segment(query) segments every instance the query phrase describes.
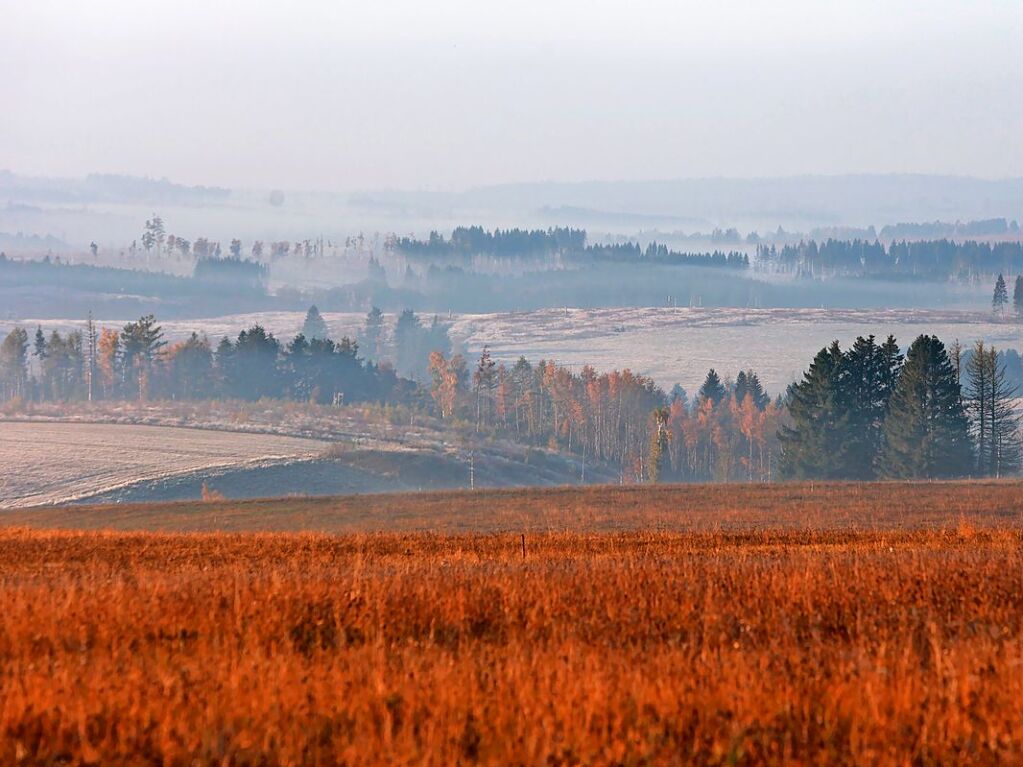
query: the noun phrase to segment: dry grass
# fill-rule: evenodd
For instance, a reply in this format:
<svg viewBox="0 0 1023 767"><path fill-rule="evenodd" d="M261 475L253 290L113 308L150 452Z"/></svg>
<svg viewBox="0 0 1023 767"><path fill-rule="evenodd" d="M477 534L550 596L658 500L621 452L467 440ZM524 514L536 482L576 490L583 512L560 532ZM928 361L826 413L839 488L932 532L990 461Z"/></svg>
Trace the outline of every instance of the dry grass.
<svg viewBox="0 0 1023 767"><path fill-rule="evenodd" d="M835 523L798 517L811 510L808 488L779 487L772 499L790 498L794 508L747 509L759 526L740 520L717 530L688 490L621 491L616 497L632 527L687 497L690 531L584 532L592 520L577 520L574 531L527 533L524 557L519 533L195 534L72 532L7 529L0 538L0 764L194 764L888 764L1019 763L1023 756L1023 529L1018 523L1019 484L814 488ZM549 493L563 506L560 521L597 500L588 491ZM498 493L488 496L503 520L508 502L528 511L543 495ZM722 502L765 502L760 488L702 490ZM420 500L429 508L444 499L454 520L470 495L437 494ZM944 487L948 510L939 512L908 499ZM856 509L880 516L854 525ZM195 504L190 512L203 515L219 504ZM401 498L407 513L420 501Z"/></svg>
<svg viewBox="0 0 1023 767"><path fill-rule="evenodd" d="M639 486L600 486L360 495L336 497L292 497L256 500L229 500L198 505L192 502L103 505L15 510L0 515L0 527L24 525L63 529L183 532L306 531L341 533L421 531L451 533L517 531L610 531L643 530L686 531L772 529L850 529L869 530L932 527L961 522L982 527L1023 523L1023 482L1017 481L958 482Z"/></svg>

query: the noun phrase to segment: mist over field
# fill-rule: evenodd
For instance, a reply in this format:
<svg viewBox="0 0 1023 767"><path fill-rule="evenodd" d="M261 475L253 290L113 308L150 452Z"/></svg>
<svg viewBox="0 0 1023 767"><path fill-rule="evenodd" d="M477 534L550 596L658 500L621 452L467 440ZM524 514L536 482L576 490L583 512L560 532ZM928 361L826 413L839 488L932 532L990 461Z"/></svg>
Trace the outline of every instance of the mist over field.
<svg viewBox="0 0 1023 767"><path fill-rule="evenodd" d="M0 765L986 765L1023 763L1023 3L1013 0L717 0L337 1L11 0L0 13Z"/></svg>

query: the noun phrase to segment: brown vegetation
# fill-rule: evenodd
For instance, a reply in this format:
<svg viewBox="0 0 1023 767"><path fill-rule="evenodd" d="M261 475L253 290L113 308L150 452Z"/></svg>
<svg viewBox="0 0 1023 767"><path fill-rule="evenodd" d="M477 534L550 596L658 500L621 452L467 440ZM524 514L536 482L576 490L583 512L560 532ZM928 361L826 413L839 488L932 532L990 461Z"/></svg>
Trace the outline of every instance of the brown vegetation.
<svg viewBox="0 0 1023 767"><path fill-rule="evenodd" d="M623 511L625 532L588 532L609 522L584 510L598 501L598 490L383 497L360 500L403 509L409 523L419 502L451 529L476 513L463 508L482 498L508 524L517 505L526 534L502 533L201 534L52 532L13 527L0 533L0 763L371 764L1007 763L1023 760L1023 535L1018 524L1020 485L1005 483L748 488L599 489ZM679 503L686 503L687 532L650 529ZM222 515L244 503L190 505L190 513ZM563 510L545 531L535 515L540 507ZM733 517L719 526L709 513L715 503ZM293 500L292 516L305 503L314 520L319 502ZM941 493L948 500L942 512L932 505ZM358 499L330 500L335 510Z"/></svg>
<svg viewBox="0 0 1023 767"><path fill-rule="evenodd" d="M24 525L63 529L183 532L271 532L308 531L341 533L416 531L439 533L549 531L704 531L766 529L852 529L869 530L942 526L964 519L979 527L1023 524L1023 481L887 483L809 483L634 486L630 485L438 491L412 494L398 493L318 497L293 497L215 502L199 505L189 502L102 505L9 510L0 515L0 527Z"/></svg>

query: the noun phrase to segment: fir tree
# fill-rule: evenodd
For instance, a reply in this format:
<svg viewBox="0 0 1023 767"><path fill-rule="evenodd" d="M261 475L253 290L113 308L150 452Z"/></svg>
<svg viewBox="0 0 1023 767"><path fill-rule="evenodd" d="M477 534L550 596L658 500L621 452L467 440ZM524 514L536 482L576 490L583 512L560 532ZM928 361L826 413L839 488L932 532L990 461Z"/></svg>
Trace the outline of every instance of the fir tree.
<svg viewBox="0 0 1023 767"><path fill-rule="evenodd" d="M301 333L309 342L315 339L324 340L329 337L329 332L326 324L316 306L312 305L308 310L302 328Z"/></svg>
<svg viewBox="0 0 1023 767"><path fill-rule="evenodd" d="M1007 287L1003 275L999 273L994 289L992 301L992 306L995 313L1002 316L1004 309L1008 301Z"/></svg>
<svg viewBox="0 0 1023 767"><path fill-rule="evenodd" d="M972 449L967 418L962 405L960 386L944 345L936 336L920 335L910 347L893 393L884 423L884 444L877 467L884 477L896 479L956 477L968 474L972 466Z"/></svg>
<svg viewBox="0 0 1023 767"><path fill-rule="evenodd" d="M710 400L715 406L720 403L726 393L725 388L715 370L712 367L708 372L704 382L700 388L698 394L700 400Z"/></svg>
<svg viewBox="0 0 1023 767"><path fill-rule="evenodd" d="M1023 274L1016 277L1013 296L1013 304L1015 312L1018 318L1023 319Z"/></svg>

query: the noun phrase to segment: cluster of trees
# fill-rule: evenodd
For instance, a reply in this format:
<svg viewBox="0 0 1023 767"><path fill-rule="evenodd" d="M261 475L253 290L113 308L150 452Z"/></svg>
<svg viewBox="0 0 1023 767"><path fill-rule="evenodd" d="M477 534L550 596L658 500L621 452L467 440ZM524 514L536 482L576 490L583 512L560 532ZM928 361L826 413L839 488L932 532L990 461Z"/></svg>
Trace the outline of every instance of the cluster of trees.
<svg viewBox="0 0 1023 767"><path fill-rule="evenodd" d="M777 433L785 411L780 399L772 402L753 371L741 371L733 381L722 383L716 371L711 369L693 403L688 404L684 395L673 396L668 407L655 411L649 437L648 478L654 481L693 481L697 482L770 481L775 475L779 447Z"/></svg>
<svg viewBox="0 0 1023 767"><path fill-rule="evenodd" d="M644 249L636 243L619 243L607 245L596 244L588 247L583 251L568 255L583 261L628 262L671 265L718 267L738 269L749 268L749 256L743 252L733 251L726 252L717 250L709 253L686 253L670 250L666 245L651 241Z"/></svg>
<svg viewBox="0 0 1023 767"><path fill-rule="evenodd" d="M259 399L264 397L311 401L325 404L370 401L409 404L419 396L415 383L397 376L392 366L361 360L357 342L343 337L338 343L324 336L308 338L301 333L285 344L258 324L241 332L234 341L225 337L214 347L206 337L194 334L182 341L168 345L153 315L148 315L119 329L97 328L90 320L85 331L74 331L65 335L53 330L48 337L38 328L31 343L24 328L15 328L0 345L0 393L6 401L16 397L42 401L145 399L199 400L217 398Z"/></svg>
<svg viewBox="0 0 1023 767"><path fill-rule="evenodd" d="M937 221L926 223L900 223L881 227L881 238L889 241L899 239L928 239L997 236L1020 231L1016 220L1010 221L1004 218L992 218L994 219L974 220L956 223Z"/></svg>
<svg viewBox="0 0 1023 767"><path fill-rule="evenodd" d="M892 277L906 276L938 280L954 278L969 279L977 275L1004 272L1023 272L1023 242L986 243L969 240L960 242L947 239L920 241L897 241L885 246L882 242L859 239L847 240L829 239L822 243L812 240L782 247L758 245L757 260L797 274L816 276L839 275Z"/></svg>
<svg viewBox="0 0 1023 767"><path fill-rule="evenodd" d="M544 258L555 254L584 249L586 244L586 231L577 229L556 227L545 230L532 230L514 229L488 231L479 226L455 227L450 238L444 238L439 232L431 231L426 241L410 237L393 238L387 245L410 257L443 260L455 257L464 258L480 255L508 258Z"/></svg>
<svg viewBox="0 0 1023 767"><path fill-rule="evenodd" d="M936 336L920 335L903 356L893 336L879 345L872 336L858 339L846 352L836 343L819 351L802 380L790 387L787 404L790 422L780 431L782 476L795 479L942 478L973 475L1000 476L1017 471L1020 465L1019 415L1011 402L1016 393L1008 383L996 352L978 341L964 370L964 351L956 342L950 352Z"/></svg>
<svg viewBox="0 0 1023 767"><path fill-rule="evenodd" d="M438 417L473 424L476 430L503 434L534 445L555 447L579 454L582 474L588 460L620 465L623 479L630 481L729 481L770 479L777 448L776 434L782 411L781 402L771 402L753 371L742 371L733 382L723 382L713 369L692 404L679 386L668 396L649 379L626 370L599 373L587 365L577 373L544 359L534 365L523 357L510 367L495 362L486 348L473 370L461 355L432 354L430 362L430 394Z"/></svg>
<svg viewBox="0 0 1023 767"><path fill-rule="evenodd" d="M228 255L225 255L220 242L199 236L193 241L167 232L164 220L157 213L151 218L146 221L140 238L132 242L128 249L128 254L133 257L137 255L140 245L147 258L151 255L170 257L177 256L184 258L193 256L197 259L241 261L263 262L264 256L270 260L282 259L292 253L310 259L324 256L326 247L333 247L333 243L325 242L323 237L292 242L288 241L274 241L266 243L255 239L250 246L248 257L243 256L243 245L240 239L233 238L228 245ZM94 257L98 256L98 247L93 242L90 248ZM349 238L346 247L353 241Z"/></svg>
<svg viewBox="0 0 1023 767"><path fill-rule="evenodd" d="M549 259L555 256L582 263L601 262L619 262L740 268L749 267L749 256L741 252L686 253L670 250L666 245L651 241L645 248L634 242L588 245L586 230L566 228L551 228L546 230L496 229L491 232L475 226L455 228L448 240L434 230L425 241L411 237L393 238L388 246L403 254L414 258L439 260L456 259L465 261L477 256L523 259Z"/></svg>

